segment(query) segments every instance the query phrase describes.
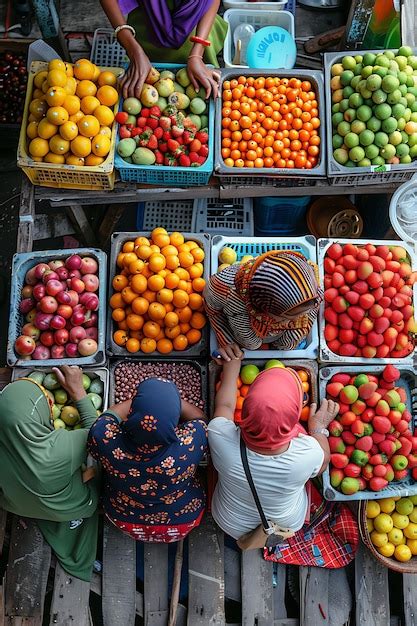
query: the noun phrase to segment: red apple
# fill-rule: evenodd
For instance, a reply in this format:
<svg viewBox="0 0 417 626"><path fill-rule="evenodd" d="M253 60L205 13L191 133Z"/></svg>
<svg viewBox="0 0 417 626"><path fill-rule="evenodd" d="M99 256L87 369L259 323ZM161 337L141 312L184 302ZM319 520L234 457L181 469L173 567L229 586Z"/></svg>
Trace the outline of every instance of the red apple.
<svg viewBox="0 0 417 626"><path fill-rule="evenodd" d="M41 331L50 329L49 328L50 322L52 318L52 314L48 314L40 312L38 312L35 317L34 324L37 328L41 330Z"/></svg>
<svg viewBox="0 0 417 626"><path fill-rule="evenodd" d="M54 315L50 323L50 327L56 330L62 329L65 328L66 323L66 319L62 316L58 314Z"/></svg>
<svg viewBox="0 0 417 626"><path fill-rule="evenodd" d="M55 279L50 279L46 284L46 293L51 296L55 296L60 292L64 290L64 288L60 281Z"/></svg>
<svg viewBox="0 0 417 626"><path fill-rule="evenodd" d="M90 356L94 354L98 349L98 345L96 341L92 339L86 338L81 341L78 345L78 349L81 355L84 356Z"/></svg>
<svg viewBox="0 0 417 626"><path fill-rule="evenodd" d="M84 305L86 309L92 311L96 311L98 308L99 304L99 300L97 295L88 291L85 292L80 295L80 303Z"/></svg>
<svg viewBox="0 0 417 626"><path fill-rule="evenodd" d="M36 284L38 279L37 278L35 273L36 267L36 266L27 271L25 275L25 283L32 286Z"/></svg>
<svg viewBox="0 0 417 626"><path fill-rule="evenodd" d="M23 326L22 331L22 335L25 335L30 337L36 341L38 340L40 335L40 331L35 325L31 323L28 323Z"/></svg>
<svg viewBox="0 0 417 626"><path fill-rule="evenodd" d="M87 338L92 339L96 341L98 340L98 329L95 327L88 327L90 328L86 328L86 334Z"/></svg>
<svg viewBox="0 0 417 626"><path fill-rule="evenodd" d="M63 329L56 330L54 334L54 339L55 343L61 346L67 343L69 339L69 333L65 328L61 328Z"/></svg>
<svg viewBox="0 0 417 626"><path fill-rule="evenodd" d="M48 264L51 270L53 271L57 271L58 268L60 268L64 266L64 262L62 260L57 259L50 261Z"/></svg>
<svg viewBox="0 0 417 626"><path fill-rule="evenodd" d="M43 331L40 336L40 341L44 346L51 347L54 343L54 334L53 332L48 330L49 331Z"/></svg>
<svg viewBox="0 0 417 626"><path fill-rule="evenodd" d="M50 358L50 352L49 347L48 347L44 345L38 345L35 349L33 353L32 358L36 360L45 360Z"/></svg>
<svg viewBox="0 0 417 626"><path fill-rule="evenodd" d="M22 298L31 298L32 296L33 291L33 287L30 285L26 285L22 288L21 293Z"/></svg>
<svg viewBox="0 0 417 626"><path fill-rule="evenodd" d="M81 274L93 274L97 273L98 269L98 264L96 260L94 258L90 257L83 257L81 263L80 270Z"/></svg>
<svg viewBox="0 0 417 626"><path fill-rule="evenodd" d="M73 289L76 293L81 294L86 288L86 286L82 279L76 278L71 278L70 281L70 286L72 291Z"/></svg>
<svg viewBox="0 0 417 626"><path fill-rule="evenodd" d="M74 343L67 343L65 346L65 352L68 358L69 357L70 358L78 356L78 345Z"/></svg>
<svg viewBox="0 0 417 626"><path fill-rule="evenodd" d="M45 285L51 280L59 280L58 274L49 269L50 270L45 271L42 277L42 281Z"/></svg>
<svg viewBox="0 0 417 626"><path fill-rule="evenodd" d="M98 290L99 285L99 281L98 277L94 274L85 274L82 279L83 282L85 286L85 290L89 292L94 292Z"/></svg>
<svg viewBox="0 0 417 626"><path fill-rule="evenodd" d="M26 314L25 321L29 323L33 323L35 319L37 312L36 308L32 308L27 315Z"/></svg>
<svg viewBox="0 0 417 626"><path fill-rule="evenodd" d="M72 304L71 303L71 297L70 292L64 291L59 291L56 296L57 301L61 304L68 305Z"/></svg>
<svg viewBox="0 0 417 626"><path fill-rule="evenodd" d="M16 340L14 346L16 353L20 356L32 355L36 347L35 340L31 337L27 335L20 335Z"/></svg>
<svg viewBox="0 0 417 626"><path fill-rule="evenodd" d="M25 298L20 301L19 308L20 313L24 314L25 315L29 313L31 311L35 304L35 300L31 298Z"/></svg>
<svg viewBox="0 0 417 626"><path fill-rule="evenodd" d="M49 266L45 263L40 263L35 266L34 270L34 274L37 280L42 280L44 272L51 271Z"/></svg>
<svg viewBox="0 0 417 626"><path fill-rule="evenodd" d="M69 272L68 279L75 278L81 279L82 276L80 271L78 270L70 270Z"/></svg>
<svg viewBox="0 0 417 626"><path fill-rule="evenodd" d="M39 305L39 307L42 312L48 314L54 313L57 310L58 306L56 299L51 296L45 296L40 300Z"/></svg>
<svg viewBox="0 0 417 626"><path fill-rule="evenodd" d="M53 345L51 348L51 358L56 359L60 359L65 358L65 349L64 345ZM55 331L58 332L63 332L61 331Z"/></svg>
<svg viewBox="0 0 417 626"><path fill-rule="evenodd" d="M70 330L69 335L70 344L71 343L77 344L81 341L84 340L87 336L86 330L81 326L75 326Z"/></svg>
<svg viewBox="0 0 417 626"><path fill-rule="evenodd" d="M59 278L59 280L67 280L69 277L69 273L66 267L59 267L56 271L57 274Z"/></svg>
<svg viewBox="0 0 417 626"><path fill-rule="evenodd" d="M97 327L98 323L98 317L96 313L92 313L90 319L89 319L84 323L84 327L87 328Z"/></svg>
<svg viewBox="0 0 417 626"><path fill-rule="evenodd" d="M40 283L37 283L33 288L33 297L38 301L40 301L46 294L46 288L44 284Z"/></svg>
<svg viewBox="0 0 417 626"><path fill-rule="evenodd" d="M70 270L79 270L81 266L82 262L82 260L80 256L76 254L72 255L66 259L65 264L66 268Z"/></svg>

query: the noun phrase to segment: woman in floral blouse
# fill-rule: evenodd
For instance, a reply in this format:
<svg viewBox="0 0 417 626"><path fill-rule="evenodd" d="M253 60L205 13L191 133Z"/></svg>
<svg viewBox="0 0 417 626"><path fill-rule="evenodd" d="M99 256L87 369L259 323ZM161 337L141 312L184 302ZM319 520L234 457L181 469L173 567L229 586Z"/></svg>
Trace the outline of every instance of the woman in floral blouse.
<svg viewBox="0 0 417 626"><path fill-rule="evenodd" d="M124 532L140 541L169 543L182 539L201 522L205 504L205 494L196 474L197 467L207 448L207 430L202 411L181 399L175 383L155 378L146 380L138 386L136 396L131 400L115 405L101 415L90 430L88 448L91 455L101 463L104 475L103 506L108 519Z"/></svg>

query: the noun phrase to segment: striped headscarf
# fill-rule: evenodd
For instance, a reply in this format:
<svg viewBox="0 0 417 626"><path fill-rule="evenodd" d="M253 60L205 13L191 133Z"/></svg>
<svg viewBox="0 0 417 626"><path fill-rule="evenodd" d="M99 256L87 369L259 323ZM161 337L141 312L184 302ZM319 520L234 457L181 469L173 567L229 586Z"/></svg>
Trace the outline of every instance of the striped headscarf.
<svg viewBox="0 0 417 626"><path fill-rule="evenodd" d="M285 317L293 308L306 304L310 305L310 309L319 307L322 297L322 292L318 285L313 264L306 260L301 253L290 251L270 251L246 263L238 272L235 279L235 286L238 293L245 303L251 318L251 326L260 337L265 337L270 334L281 330L307 327L309 321L307 313L302 314L298 318L279 321L270 316Z"/></svg>

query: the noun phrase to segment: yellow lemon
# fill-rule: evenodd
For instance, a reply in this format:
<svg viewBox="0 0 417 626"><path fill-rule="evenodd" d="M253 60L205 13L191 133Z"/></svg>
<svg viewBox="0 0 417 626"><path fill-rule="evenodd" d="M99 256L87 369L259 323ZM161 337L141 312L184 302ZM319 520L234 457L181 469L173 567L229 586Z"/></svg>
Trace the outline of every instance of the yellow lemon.
<svg viewBox="0 0 417 626"><path fill-rule="evenodd" d="M37 138L32 139L29 145L28 149L31 156L36 157L44 157L49 151L49 146L48 141L39 137L35 137Z"/></svg>
<svg viewBox="0 0 417 626"><path fill-rule="evenodd" d="M40 120L46 113L47 111L47 104L44 100L36 99L32 100L32 101L29 106L29 110L30 112L35 118Z"/></svg>
<svg viewBox="0 0 417 626"><path fill-rule="evenodd" d="M91 144L92 148L92 152L97 156L101 157L105 157L109 153L110 149L110 139L106 136L101 134L97 134L92 140Z"/></svg>
<svg viewBox="0 0 417 626"><path fill-rule="evenodd" d="M69 141L64 139L59 135L57 134L50 139L49 143L50 151L56 154L61 155L65 155L69 151L70 145Z"/></svg>
<svg viewBox="0 0 417 626"><path fill-rule="evenodd" d="M87 59L80 59L73 65L73 73L76 78L80 80L92 80L95 74L95 68L94 64Z"/></svg>
<svg viewBox="0 0 417 626"><path fill-rule="evenodd" d="M400 529L404 529L408 526L409 522L409 518L405 515L401 515L401 514L397 512L393 512L391 518L392 516L392 520L395 527Z"/></svg>
<svg viewBox="0 0 417 626"><path fill-rule="evenodd" d="M52 152L49 152L44 158L44 162L55 164L64 164L65 162L65 156L60 154L56 154Z"/></svg>
<svg viewBox="0 0 417 626"><path fill-rule="evenodd" d="M34 78L34 82L35 86L39 89L41 89L44 81L47 79L48 73L45 69L41 71L37 72Z"/></svg>
<svg viewBox="0 0 417 626"><path fill-rule="evenodd" d="M70 141L74 139L78 134L78 128L75 122L70 121L66 121L63 125L59 127L59 132L62 138Z"/></svg>
<svg viewBox="0 0 417 626"><path fill-rule="evenodd" d="M94 110L94 115L98 120L101 126L110 126L113 122L114 118L114 114L112 110L108 106L104 105L98 105Z"/></svg>
<svg viewBox="0 0 417 626"><path fill-rule="evenodd" d="M55 70L53 69L57 70L66 71L66 67L65 62L64 62L60 59L54 59L49 62L48 67L48 71Z"/></svg>
<svg viewBox="0 0 417 626"><path fill-rule="evenodd" d="M66 109L60 106L52 107L48 109L46 116L49 122L57 126L64 124L69 118L68 111L67 113Z"/></svg>
<svg viewBox="0 0 417 626"><path fill-rule="evenodd" d="M93 114L94 111L100 106L100 102L99 101L96 97L92 95L84 96L81 100L81 110L82 110L84 114Z"/></svg>
<svg viewBox="0 0 417 626"><path fill-rule="evenodd" d="M368 501L366 511L366 516L371 519L375 518L379 515L381 511L379 503L377 501L373 500L374 501Z"/></svg>
<svg viewBox="0 0 417 626"><path fill-rule="evenodd" d="M49 122L47 118L43 118L39 123L38 128L38 136L43 138L44 139L49 139L55 135L57 133L58 129L56 125Z"/></svg>
<svg viewBox="0 0 417 626"><path fill-rule="evenodd" d="M410 549L413 556L416 555L417 555L417 539L408 539L406 543L406 544Z"/></svg>
<svg viewBox="0 0 417 626"><path fill-rule="evenodd" d="M97 156L94 154L90 154L86 157L85 161L85 165L88 166L97 166L104 162L104 158L102 157Z"/></svg>
<svg viewBox="0 0 417 626"><path fill-rule="evenodd" d="M398 561L402 562L406 562L409 561L412 557L412 553L410 548L406 545L400 545L395 547L394 556Z"/></svg>
<svg viewBox="0 0 417 626"><path fill-rule="evenodd" d="M100 129L100 125L98 121L94 116L90 115L86 115L78 121L78 126L80 134L86 137L94 137L98 134Z"/></svg>
<svg viewBox="0 0 417 626"><path fill-rule="evenodd" d="M408 516L413 510L414 506L412 501L408 498L402 498L397 502L395 507L397 512L402 515L406 515Z"/></svg>
<svg viewBox="0 0 417 626"><path fill-rule="evenodd" d="M84 113L80 110L74 114L69 116L69 121L74 121L72 122L78 123L78 121L84 117Z"/></svg>
<svg viewBox="0 0 417 626"><path fill-rule="evenodd" d="M70 116L76 114L80 109L80 101L78 97L74 95L66 95L65 99L62 105L67 111Z"/></svg>
<svg viewBox="0 0 417 626"><path fill-rule="evenodd" d="M390 557L394 554L395 550L395 546L391 543L388 543L378 548L378 552L382 555L386 557Z"/></svg>
<svg viewBox="0 0 417 626"><path fill-rule="evenodd" d="M369 535L374 529L373 520L369 518L367 518L366 523L367 528Z"/></svg>
<svg viewBox="0 0 417 626"><path fill-rule="evenodd" d="M377 547L380 547L387 544L388 542L388 537L386 533L378 533L378 532L374 530L370 535L372 543Z"/></svg>
<svg viewBox="0 0 417 626"><path fill-rule="evenodd" d="M417 539L417 524L412 522L410 522L408 526L404 529L404 534L406 538L411 539Z"/></svg>
<svg viewBox="0 0 417 626"><path fill-rule="evenodd" d="M90 139L79 134L76 138L71 141L71 150L73 154L77 157L85 157L89 155L91 151L91 143Z"/></svg>
<svg viewBox="0 0 417 626"><path fill-rule="evenodd" d="M414 506L414 508L412 512L408 515L410 522L417 523L417 506Z"/></svg>
<svg viewBox="0 0 417 626"><path fill-rule="evenodd" d="M101 126L100 129L99 134L102 134L110 138L111 138L111 130L109 127L105 126Z"/></svg>
<svg viewBox="0 0 417 626"><path fill-rule="evenodd" d="M40 122L34 121L32 121L28 124L27 129L27 136L31 139L35 139L38 135L38 131L37 131L39 123Z"/></svg>
<svg viewBox="0 0 417 626"><path fill-rule="evenodd" d="M373 521L375 530L380 533L387 533L391 531L393 527L393 521L390 515L384 513L380 513Z"/></svg>
<svg viewBox="0 0 417 626"><path fill-rule="evenodd" d="M48 84L50 87L54 86L58 86L63 87L67 84L67 76L65 70L57 69L53 69L48 72L47 78Z"/></svg>
<svg viewBox="0 0 417 626"><path fill-rule="evenodd" d="M99 75L97 81L99 86L108 85L115 86L117 82L117 78L115 74L112 72L108 70L103 70Z"/></svg>
<svg viewBox="0 0 417 626"><path fill-rule="evenodd" d="M80 166L84 166L85 164L85 159L81 157L79 157L73 154L68 154L70 155L67 155L65 160L66 164L71 165Z"/></svg>
<svg viewBox="0 0 417 626"><path fill-rule="evenodd" d="M97 88L95 84L90 80L81 80L78 84L76 90L76 95L80 97L80 98L84 98L86 96L95 96L97 92Z"/></svg>
<svg viewBox="0 0 417 626"><path fill-rule="evenodd" d="M391 543L395 545L400 545L403 541L403 534L402 530L399 529L394 527L388 534L388 538Z"/></svg>
<svg viewBox="0 0 417 626"><path fill-rule="evenodd" d="M393 498L385 498L378 501L379 503L380 508L381 512L389 514L393 512L395 508L395 502Z"/></svg>

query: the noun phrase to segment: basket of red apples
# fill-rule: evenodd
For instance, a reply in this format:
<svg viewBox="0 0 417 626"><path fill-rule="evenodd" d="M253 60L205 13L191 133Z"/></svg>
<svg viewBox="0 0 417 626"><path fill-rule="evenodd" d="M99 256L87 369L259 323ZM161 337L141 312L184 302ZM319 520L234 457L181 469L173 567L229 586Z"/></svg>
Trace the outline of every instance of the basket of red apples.
<svg viewBox="0 0 417 626"><path fill-rule="evenodd" d="M97 249L77 249L75 250L34 252L14 255L12 273L7 360L9 366L24 366L29 361L42 362L43 367L61 364L100 365L105 362L105 315L107 262L105 253Z"/></svg>

